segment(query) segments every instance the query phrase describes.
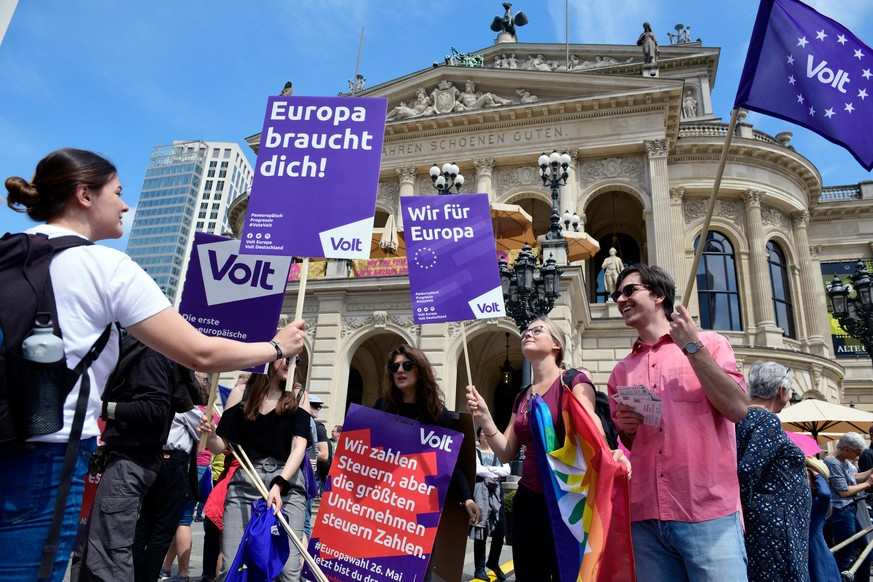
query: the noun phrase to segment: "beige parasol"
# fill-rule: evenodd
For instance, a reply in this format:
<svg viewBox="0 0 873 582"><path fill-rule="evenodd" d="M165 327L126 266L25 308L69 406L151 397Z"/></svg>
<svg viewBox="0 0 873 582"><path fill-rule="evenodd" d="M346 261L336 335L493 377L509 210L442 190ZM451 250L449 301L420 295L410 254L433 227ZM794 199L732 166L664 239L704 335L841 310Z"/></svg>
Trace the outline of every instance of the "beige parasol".
<svg viewBox="0 0 873 582"><path fill-rule="evenodd" d="M573 262L588 259L596 255L600 248L599 242L584 232L564 231L563 234L568 246L568 262ZM542 244L546 235L542 235L536 238Z"/></svg>
<svg viewBox="0 0 873 582"><path fill-rule="evenodd" d="M784 429L794 432L807 432L820 443L830 440L819 433L835 433L840 435L846 432L857 432L865 435L873 424L873 414L854 408L831 403L815 399L807 399L784 409L778 415Z"/></svg>

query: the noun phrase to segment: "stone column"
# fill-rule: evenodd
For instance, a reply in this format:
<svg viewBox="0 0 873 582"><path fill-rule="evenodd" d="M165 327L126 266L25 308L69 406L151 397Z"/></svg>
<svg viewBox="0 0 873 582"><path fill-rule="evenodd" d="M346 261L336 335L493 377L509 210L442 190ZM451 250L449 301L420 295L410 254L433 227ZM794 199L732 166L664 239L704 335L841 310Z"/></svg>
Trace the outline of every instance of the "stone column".
<svg viewBox="0 0 873 582"><path fill-rule="evenodd" d="M570 155L572 160L568 167L567 171L568 175L567 184L561 187L560 205L559 208L562 218L564 211L569 211L571 215L575 212L578 201L578 187L576 174L578 153L578 149L573 149L566 152Z"/></svg>
<svg viewBox="0 0 873 582"><path fill-rule="evenodd" d="M399 195L401 198L405 196L413 196L416 172L414 166L403 166L396 168L400 183L400 190ZM398 228L403 228L403 221L401 205L399 199L398 202L397 214L395 217L397 222Z"/></svg>
<svg viewBox="0 0 873 582"><path fill-rule="evenodd" d="M828 357L830 351L827 346L830 341L830 325L827 312L827 301L822 281L819 257L820 247L810 247L807 229L810 214L805 210L791 214L800 271L801 289L801 294L795 294L794 304L795 308L795 318L798 311L802 308L806 325L806 333L809 352Z"/></svg>
<svg viewBox="0 0 873 582"><path fill-rule="evenodd" d="M702 73L697 77L699 78L700 96L699 110L698 112L699 116L710 115L713 111L713 107L712 103L708 73Z"/></svg>
<svg viewBox="0 0 873 582"><path fill-rule="evenodd" d="M664 139L644 142L649 166L649 187L652 199L653 227L650 232L654 233L654 238L649 238L650 262L662 268L678 281L678 271L677 267L680 257L675 256L674 243L675 232L672 227L672 212L670 200L667 161L670 145L669 139Z"/></svg>
<svg viewBox="0 0 873 582"><path fill-rule="evenodd" d="M482 158L474 160L474 165L476 169L476 186L475 193L487 193L489 202L495 202L495 195L492 177L494 162L493 158Z"/></svg>
<svg viewBox="0 0 873 582"><path fill-rule="evenodd" d="M333 408L345 406L347 388L348 368L344 377L338 374L336 369L341 363L337 362L336 355L343 341L341 336L342 324L342 315L345 311L345 303L349 294L345 291L330 291L316 294L313 299L318 301L318 309L314 337L310 337L311 343L309 389L323 398L328 406Z"/></svg>
<svg viewBox="0 0 873 582"><path fill-rule="evenodd" d="M669 189L671 216L670 216L672 232L676 234L673 237L673 253L676 258L676 270L674 274L676 286L676 293L675 304L684 303L682 296L688 277L689 266L686 262L685 241L685 228L683 208L683 202L685 190L683 187Z"/></svg>
<svg viewBox="0 0 873 582"><path fill-rule="evenodd" d="M772 284L770 280L766 248L763 231L763 222L761 208L761 201L765 196L765 192L749 189L742 195L745 205L747 228L747 237L750 252L749 265L752 296L752 304L756 327L755 340L758 345L777 347L782 347L782 333L776 325L772 298Z"/></svg>

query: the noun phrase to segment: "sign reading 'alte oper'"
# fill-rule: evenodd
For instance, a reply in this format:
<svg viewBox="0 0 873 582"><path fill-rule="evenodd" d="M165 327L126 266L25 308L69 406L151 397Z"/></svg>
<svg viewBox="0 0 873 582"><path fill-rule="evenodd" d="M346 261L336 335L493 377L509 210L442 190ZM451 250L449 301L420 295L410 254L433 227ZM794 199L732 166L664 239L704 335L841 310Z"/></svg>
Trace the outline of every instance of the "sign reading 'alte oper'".
<svg viewBox="0 0 873 582"><path fill-rule="evenodd" d="M576 132L572 126L552 126L545 127L474 133L465 132L456 136L402 143L384 143L382 151L382 157L383 163L390 158L400 158L411 155L450 152L454 154L460 149L486 152L491 148L503 145L522 144L526 146L535 145L542 141L542 147L553 147L552 139L575 137Z"/></svg>

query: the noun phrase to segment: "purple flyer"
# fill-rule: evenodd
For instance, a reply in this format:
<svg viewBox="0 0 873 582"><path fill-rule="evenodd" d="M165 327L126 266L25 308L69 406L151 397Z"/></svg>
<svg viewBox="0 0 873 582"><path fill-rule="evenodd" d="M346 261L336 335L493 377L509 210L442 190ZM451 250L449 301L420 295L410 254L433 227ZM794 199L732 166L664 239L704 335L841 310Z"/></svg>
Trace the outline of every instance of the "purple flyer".
<svg viewBox="0 0 873 582"><path fill-rule="evenodd" d="M434 323L503 317L505 312L488 198L486 194L465 194L461 195L402 197L401 202L404 221L413 316L416 324Z"/></svg>
<svg viewBox="0 0 873 582"><path fill-rule="evenodd" d="M267 106L240 251L245 254L357 259L369 258L388 99L348 97L269 97Z"/></svg>
<svg viewBox="0 0 873 582"><path fill-rule="evenodd" d="M286 283L292 257L278 256L240 255L240 241L197 231L195 235L179 309L180 314L192 325L205 335L224 337L245 342L269 341L274 338L283 302ZM263 372L263 366L251 371Z"/></svg>
<svg viewBox="0 0 873 582"><path fill-rule="evenodd" d="M312 533L309 550L326 577L333 582L385 582L394 581L413 582L422 580L431 554L448 488L463 440L461 433L353 404L345 419ZM309 579L306 567L304 574Z"/></svg>

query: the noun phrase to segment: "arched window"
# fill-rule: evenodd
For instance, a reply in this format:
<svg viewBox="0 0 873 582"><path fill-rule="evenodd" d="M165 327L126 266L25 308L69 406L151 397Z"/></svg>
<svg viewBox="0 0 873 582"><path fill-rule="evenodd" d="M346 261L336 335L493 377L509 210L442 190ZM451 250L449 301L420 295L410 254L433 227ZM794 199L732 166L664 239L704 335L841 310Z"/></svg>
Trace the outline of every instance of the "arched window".
<svg viewBox="0 0 873 582"><path fill-rule="evenodd" d="M697 279L698 298L700 305L700 321L702 329L730 330L741 331L740 304L733 247L727 238L717 231L709 231L696 275ZM695 241L695 251L700 239L699 235Z"/></svg>
<svg viewBox="0 0 873 582"><path fill-rule="evenodd" d="M796 338L793 309L791 298L787 265L783 251L777 243L770 240L767 244L768 261L772 292L774 310L776 323L783 331L783 335L792 338Z"/></svg>

